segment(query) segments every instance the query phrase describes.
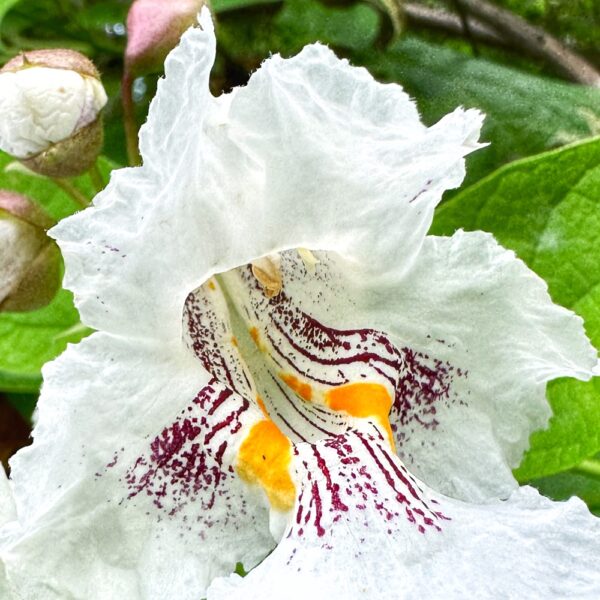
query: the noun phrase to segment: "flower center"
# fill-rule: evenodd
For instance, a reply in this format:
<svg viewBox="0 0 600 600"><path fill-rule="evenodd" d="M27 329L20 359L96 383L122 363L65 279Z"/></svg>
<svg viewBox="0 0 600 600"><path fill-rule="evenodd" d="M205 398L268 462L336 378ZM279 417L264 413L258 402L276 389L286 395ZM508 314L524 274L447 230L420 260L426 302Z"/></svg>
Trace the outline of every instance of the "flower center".
<svg viewBox="0 0 600 600"><path fill-rule="evenodd" d="M388 416L393 403L394 379L368 368L378 353L385 359L378 348L382 340L371 340L368 331L344 332L324 326L294 300L293 288L301 277L305 293L315 297L323 293L322 282L311 273L319 263L313 253L303 250L264 257L248 265L214 277L189 295L184 308L184 340L213 377L253 403L293 441L314 441L346 431L353 425L352 418L373 420L393 446L393 437ZM365 352L370 344L371 352Z"/></svg>
<svg viewBox="0 0 600 600"><path fill-rule="evenodd" d="M268 256L214 277L188 295L183 314L185 342L213 378L247 404L255 419L236 448L236 471L243 480L261 485L273 507L286 510L293 506L295 488L290 468L294 444L333 438L368 425L372 432L374 426L383 443L393 450L395 446L393 427L389 424L391 411L401 422L417 413L425 426L435 426L435 401L447 392L442 364L434 370L426 365L428 358L406 349L398 350L386 335L373 329L337 329L321 323L310 309L325 312L332 287L329 280L332 261L326 252L290 251Z"/></svg>

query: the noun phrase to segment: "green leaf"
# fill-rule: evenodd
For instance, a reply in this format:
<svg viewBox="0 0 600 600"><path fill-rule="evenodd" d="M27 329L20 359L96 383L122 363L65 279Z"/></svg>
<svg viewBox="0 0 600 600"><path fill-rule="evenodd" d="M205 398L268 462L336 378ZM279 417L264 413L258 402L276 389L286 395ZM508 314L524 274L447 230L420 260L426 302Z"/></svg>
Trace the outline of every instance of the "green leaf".
<svg viewBox="0 0 600 600"><path fill-rule="evenodd" d="M281 4L283 0L214 0L211 3L211 7L216 13L220 13L232 10L254 7L267 4Z"/></svg>
<svg viewBox="0 0 600 600"><path fill-rule="evenodd" d="M462 191L438 209L431 234L449 235L459 228L492 232L503 246L511 249L548 283L550 293L554 301L576 312L584 318L586 331L595 347L600 347L600 206L598 198L600 187L600 139L594 139L507 165L475 185ZM568 379L554 381L548 387L548 396L554 412L549 429L534 433L531 438L531 447L515 474L522 481L559 472L572 467L600 450L600 381L596 379L586 383Z"/></svg>
<svg viewBox="0 0 600 600"><path fill-rule="evenodd" d="M522 72L481 59L475 59L450 49L407 35L385 53L373 52L356 57L355 61L365 65L378 80L399 82L416 101L425 122L430 125L458 106L477 108L487 114L481 138L492 143L468 158L466 186L471 184L507 162L535 154L600 133L600 90L561 82Z"/></svg>
<svg viewBox="0 0 600 600"><path fill-rule="evenodd" d="M0 25L2 21L7 12L15 5L20 1L18 0L0 0Z"/></svg>
<svg viewBox="0 0 600 600"><path fill-rule="evenodd" d="M20 393L10 392L1 394L7 402L13 407L14 407L27 423L31 423L33 419L38 397L38 393Z"/></svg>
<svg viewBox="0 0 600 600"><path fill-rule="evenodd" d="M59 220L82 208L76 202L50 179L35 174L23 172L14 159L0 150L0 188L13 190L26 195L43 206L50 215ZM90 200L95 195L96 191L88 175L85 174L71 180L78 189ZM98 166L107 182L110 172L119 166L109 159L101 156L98 160Z"/></svg>
<svg viewBox="0 0 600 600"><path fill-rule="evenodd" d="M370 7L360 3L333 9L313 0L287 0L279 10L274 10L279 5L270 3L258 3L254 0L240 0L253 11L220 10L239 0L223 0L216 5L219 19L216 31L221 52L242 67L246 71L251 71L258 67L261 61L276 52L286 56L297 54L305 45L319 41L333 47L340 53L349 49L358 50L365 50L371 46L377 34L379 19L376 12ZM260 35L255 34L260 29Z"/></svg>
<svg viewBox="0 0 600 600"><path fill-rule="evenodd" d="M560 501L566 500L573 496L578 496L583 499L593 513L600 516L600 480L574 471L571 471L528 482L535 487L543 494L555 500Z"/></svg>
<svg viewBox="0 0 600 600"><path fill-rule="evenodd" d="M40 371L44 363L54 358L64 350L68 342L77 342L89 331L77 327L79 316L72 302L72 296L67 290L61 290L50 305L42 309L27 313L5 313L0 316L0 389L15 392L34 392L39 388L41 381Z"/></svg>

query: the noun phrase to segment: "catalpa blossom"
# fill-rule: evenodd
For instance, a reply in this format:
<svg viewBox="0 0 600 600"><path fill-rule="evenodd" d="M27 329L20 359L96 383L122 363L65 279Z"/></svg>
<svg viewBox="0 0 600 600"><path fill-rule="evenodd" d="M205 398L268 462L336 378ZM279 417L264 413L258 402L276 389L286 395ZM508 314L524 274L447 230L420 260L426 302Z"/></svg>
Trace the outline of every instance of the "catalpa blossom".
<svg viewBox="0 0 600 600"><path fill-rule="evenodd" d="M600 525L579 499L556 504L529 488L519 489L511 473L527 447L529 434L548 422L545 382L564 375L588 380L597 358L576 315L551 303L545 283L488 234L459 232L451 237L426 236L434 209L444 190L461 184L465 155L476 148L482 116L460 108L428 129L420 123L415 106L398 85L382 85L320 45L309 46L293 59L270 58L245 87L214 99L207 85L216 50L209 12L204 9L199 27L189 30L166 61L166 73L141 134L142 168L119 170L91 207L52 229L66 258L66 285L73 290L84 322L98 331L45 368L34 443L13 458L11 494L17 511L0 532L6 585L24 599L141 599L214 600L460 598L598 598ZM231 574L238 562L253 570L244 578Z"/></svg>

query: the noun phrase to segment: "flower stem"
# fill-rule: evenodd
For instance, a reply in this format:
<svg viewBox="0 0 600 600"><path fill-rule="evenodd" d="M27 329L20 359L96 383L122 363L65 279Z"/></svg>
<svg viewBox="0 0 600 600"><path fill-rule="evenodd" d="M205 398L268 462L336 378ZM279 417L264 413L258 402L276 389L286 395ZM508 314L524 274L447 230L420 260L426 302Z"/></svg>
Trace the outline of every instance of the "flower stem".
<svg viewBox="0 0 600 600"><path fill-rule="evenodd" d="M92 182L97 191L97 192L101 192L105 186L103 177L100 171L97 162L89 169L89 175Z"/></svg>
<svg viewBox="0 0 600 600"><path fill-rule="evenodd" d="M52 178L53 182L64 191L74 200L81 206L85 208L89 206L90 200L77 188L70 182L68 180L56 178Z"/></svg>
<svg viewBox="0 0 600 600"><path fill-rule="evenodd" d="M121 89L123 112L123 120L125 132L128 160L130 166L137 166L141 164L141 158L138 147L138 128L135 117L135 113L132 92L133 79L129 73L125 70L121 84Z"/></svg>
<svg viewBox="0 0 600 600"><path fill-rule="evenodd" d="M583 461L573 469L576 472L590 476L600 479L600 460L596 459L587 459Z"/></svg>

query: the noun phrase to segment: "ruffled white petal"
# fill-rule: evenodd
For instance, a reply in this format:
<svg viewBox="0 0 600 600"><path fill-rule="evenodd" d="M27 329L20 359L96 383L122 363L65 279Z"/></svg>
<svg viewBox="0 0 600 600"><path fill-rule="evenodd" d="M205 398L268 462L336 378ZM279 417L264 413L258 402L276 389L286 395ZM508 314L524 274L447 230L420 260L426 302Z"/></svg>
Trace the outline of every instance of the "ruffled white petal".
<svg viewBox="0 0 600 600"><path fill-rule="evenodd" d="M404 280L397 294L387 296L394 305L394 320L382 314L381 318L389 321L388 331L418 350L453 365L455 374L461 369L462 376L453 376L449 401L438 403L435 413L426 420L431 426L422 426L413 419L402 419L402 407L393 415L401 420L397 433L400 455L412 472L443 493L469 500L479 501L491 496L505 497L514 485L510 470L518 465L533 431L546 426L550 413L545 395L546 381L560 377L590 378L598 355L584 334L582 318L552 303L545 283L510 252L502 249L489 234L459 232L451 238L428 237L411 273Z"/></svg>
<svg viewBox="0 0 600 600"><path fill-rule="evenodd" d="M53 228L67 264L66 286L73 290L84 323L102 330L46 368L35 443L14 459L15 496L22 532L11 541L5 553L11 579L25 598L199 598L209 581L241 560L250 568L272 548L266 512L230 470L242 439L261 418L257 392L266 394L272 408L285 396L270 362L237 353L223 300L190 293L213 277L270 255L294 248L310 248L319 261L283 282L283 292L304 314L346 341L344 361L366 343L375 345L377 357L325 373L349 383L369 378L394 392L398 449L415 472L438 490L469 499L509 494L514 485L509 470L525 446L528 433L547 419L544 381L562 375L587 377L592 353L577 318L551 304L542 283L486 236L460 234L452 238L425 238L435 205L446 188L458 185L464 174L463 156L475 148L481 117L478 112L457 110L429 130L421 125L413 105L398 86L376 84L364 69L354 69L321 46L311 46L293 59L270 58L244 88L214 99L207 89L216 43L207 10L199 27L189 31L166 62L166 73L141 136L144 167L116 172L93 206ZM353 487L353 505L336 522L328 512L299 545L294 531L247 581L251 597L277 597L280 581L269 565L293 577L287 553L297 547L300 562L318 599L326 588L320 569L339 570L339 541L347 566L356 560L356 532L367 522L379 532L360 551L371 561L389 521L392 563L417 593L435 555L442 558L437 590L444 590L443 575L462 572L465 587L478 573L455 565L462 538L472 543L483 570L498 561L486 538L460 523L484 523L488 508L474 508L466 519L463 504L446 501L452 525L440 526L446 515L433 507L433 493L413 480L389 449L385 428L363 416L354 420L338 411L339 428L306 437L296 448L296 484L316 513L315 475L343 465L346 458L363 460L363 491ZM529 535L528 512L518 507L489 521L508 552L510 539ZM369 427L377 455L345 456L334 436L350 427ZM559 512L552 536L589 526L586 517ZM586 593L590 586L589 563L583 560L571 580ZM514 565L520 592L523 572L515 552L514 562L489 571L492 582ZM376 460L397 466L401 484L391 484ZM365 584L357 568L346 597L364 585L379 592L378 581ZM368 489L372 477L390 496L382 505ZM323 557L322 537L335 537L335 551ZM215 597L234 598L237 590L216 585ZM318 484L326 492L345 493L325 477ZM266 329L277 320L268 313L255 324ZM309 442L315 441L328 457L322 463ZM301 406L296 394L289 403L290 415ZM582 548L593 547L587 532L582 531ZM194 469L208 463L211 479ZM249 303L243 298L231 301L241 310ZM486 577L472 589L484 593ZM247 327L253 319L238 318L238 326ZM388 500L402 509L385 512Z"/></svg>
<svg viewBox="0 0 600 600"><path fill-rule="evenodd" d="M97 333L66 353L44 370L45 381L34 445L22 451L13 459L14 487L21 530L2 551L10 578L23 599L82 598L97 600L176 597L196 600L216 574L231 572L238 560L254 564L267 554L274 544L268 532L268 514L259 502L248 502L246 487L230 468L231 456L223 456L233 437L231 431L238 421L243 428L248 416L243 411L226 426L216 426L241 404L237 402L217 406L218 389L207 386L208 375L184 348L162 348Z"/></svg>
<svg viewBox="0 0 600 600"><path fill-rule="evenodd" d="M14 522L16 518L16 514L14 502L11 489L6 474L2 465L0 465L0 548L5 544L10 532L12 526L7 524ZM0 550L0 598L10 600L14 597L10 589L6 574L2 552Z"/></svg>
<svg viewBox="0 0 600 600"><path fill-rule="evenodd" d="M208 78L214 55L215 39L207 12L198 28L189 30L165 64L166 79L162 82L141 136L144 167L115 173L107 189L96 197L95 207L62 222L52 230L63 251L67 266L65 285L74 291L83 322L98 329L135 336L180 336L181 311L187 294L216 272L222 272L288 247L336 250L380 273L393 262L407 269L417 253L431 221L433 207L447 187L458 186L464 174L463 156L474 149L473 139L481 124L480 113L458 110L428 130L419 123L414 105L399 86L376 84L364 69L353 68L322 46L311 46L289 61L274 56L255 73L246 87L215 99L208 93Z"/></svg>
<svg viewBox="0 0 600 600"><path fill-rule="evenodd" d="M0 558L0 597L6 600L13 600L15 597L9 586L9 583L7 578L5 569L3 561Z"/></svg>
<svg viewBox="0 0 600 600"><path fill-rule="evenodd" d="M498 501L485 505L470 505L438 495L410 476L398 458L366 432L356 431L341 438L299 447L297 464L304 483L297 501L295 517L277 548L263 563L243 579L236 575L216 580L208 590L207 600L277 600L281 598L327 600L413 600L525 598L594 600L600 592L600 573L596 567L596 558L600 549L600 520L593 518L581 500L573 499L566 503L555 503L542 497L532 488L519 489L506 501Z"/></svg>

